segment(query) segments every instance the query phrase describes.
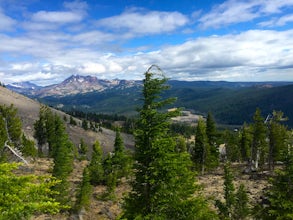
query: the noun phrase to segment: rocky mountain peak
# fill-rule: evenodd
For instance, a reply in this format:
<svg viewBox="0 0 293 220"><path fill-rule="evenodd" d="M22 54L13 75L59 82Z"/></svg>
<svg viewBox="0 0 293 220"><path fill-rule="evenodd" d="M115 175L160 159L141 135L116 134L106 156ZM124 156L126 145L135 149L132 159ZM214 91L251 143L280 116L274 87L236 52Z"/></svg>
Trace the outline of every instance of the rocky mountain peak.
<svg viewBox="0 0 293 220"><path fill-rule="evenodd" d="M80 83L85 83L83 82L90 83L95 83L99 80L96 77L92 76L85 76L77 75L73 75L63 81L62 84L75 83L75 82Z"/></svg>
<svg viewBox="0 0 293 220"><path fill-rule="evenodd" d="M87 93L94 92L101 92L110 89L123 89L131 87L136 85L137 81L123 80L115 79L111 80L99 79L95 76L72 75L60 83L44 87L39 87L33 84L30 84L29 82L12 85L10 89L18 92L24 94L35 97L57 96L61 97L71 95ZM32 85L34 85L35 89L32 89Z"/></svg>

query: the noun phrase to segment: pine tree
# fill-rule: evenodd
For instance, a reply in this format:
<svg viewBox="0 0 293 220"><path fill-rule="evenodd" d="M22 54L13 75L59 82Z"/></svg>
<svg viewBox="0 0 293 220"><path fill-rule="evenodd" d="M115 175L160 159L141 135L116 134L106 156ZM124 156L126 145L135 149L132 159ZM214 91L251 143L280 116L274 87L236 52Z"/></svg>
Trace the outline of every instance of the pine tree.
<svg viewBox="0 0 293 220"><path fill-rule="evenodd" d="M249 132L249 127L245 124L244 124L240 132L241 132L240 143L240 149L241 157L242 161L248 161L251 156L250 153L251 140L251 136Z"/></svg>
<svg viewBox="0 0 293 220"><path fill-rule="evenodd" d="M114 145L114 151L111 160L111 165L114 170L118 179L124 177L125 177L129 174L131 167L131 163L129 155L127 155L123 141L119 130L117 128L116 135Z"/></svg>
<svg viewBox="0 0 293 220"><path fill-rule="evenodd" d="M37 140L38 144L38 151L39 155L42 155L43 153L43 147L47 142L47 138L46 123L47 119L46 115L49 109L45 106L41 106L39 112L39 118L34 124L34 136Z"/></svg>
<svg viewBox="0 0 293 220"><path fill-rule="evenodd" d="M227 160L231 162L235 162L235 161L239 162L241 157L239 145L239 133L234 131L229 130L225 130L223 133L223 137L225 144L226 152L226 156Z"/></svg>
<svg viewBox="0 0 293 220"><path fill-rule="evenodd" d="M0 161L6 161L6 156L7 156L3 150L5 145L15 149L21 150L22 148L22 124L20 119L17 114L17 110L12 104L8 107L4 105L0 107L0 135L1 133L0 142L1 146L0 147ZM24 161L25 161L22 157L17 154L15 154L16 156Z"/></svg>
<svg viewBox="0 0 293 220"><path fill-rule="evenodd" d="M74 126L78 125L77 124L77 123L72 116L70 116L70 120L69 123Z"/></svg>
<svg viewBox="0 0 293 220"><path fill-rule="evenodd" d="M25 135L23 133L22 138L22 145L20 149L21 153L22 151L23 156L30 156L34 158L36 157L38 153L36 147L35 149L35 145L34 141L27 139Z"/></svg>
<svg viewBox="0 0 293 220"><path fill-rule="evenodd" d="M224 166L224 201L216 200L215 204L219 211L219 215L221 219L229 219L238 220L245 219L248 217L250 210L249 212L248 201L248 196L245 188L243 184L240 184L240 185L236 193L235 192L235 187L233 182L234 178L231 168L230 162L226 162Z"/></svg>
<svg viewBox="0 0 293 220"><path fill-rule="evenodd" d="M178 135L180 136L176 137L176 151L180 153L187 152L187 146L186 141L184 137L185 136Z"/></svg>
<svg viewBox="0 0 293 220"><path fill-rule="evenodd" d="M103 194L103 199L111 200L115 200L116 196L115 195L115 191L117 183L117 172L116 174L115 170L111 170L113 171L111 172L105 176L106 191L104 195Z"/></svg>
<svg viewBox="0 0 293 220"><path fill-rule="evenodd" d="M7 133L5 126L5 122L3 117L0 113L0 163L3 159L4 161L4 155L2 154L5 143L8 140Z"/></svg>
<svg viewBox="0 0 293 220"><path fill-rule="evenodd" d="M208 142L206 132L206 128L205 124L203 120L199 120L198 123L195 136L195 144L192 151L192 159L195 164L195 165L203 175L207 167L209 167L210 163L211 163L210 146Z"/></svg>
<svg viewBox="0 0 293 220"><path fill-rule="evenodd" d="M73 168L73 158L74 160L73 151L73 144L69 139L67 134L65 131L65 127L60 117L55 114L55 137L51 137L54 141L51 146L52 146L54 150L52 153L54 164L52 175L62 181L53 188L60 193L55 197L61 204L68 205L70 204L69 185L68 178Z"/></svg>
<svg viewBox="0 0 293 220"><path fill-rule="evenodd" d="M39 120L38 120L34 123L34 127L35 131L34 136L37 139L38 143L38 150L40 155L44 154L43 150L43 146L47 143L49 148L49 152L48 153L50 157L53 157L53 153L54 149L58 143L58 136L56 133L57 129L58 131L58 125L60 128L60 124L63 124L63 122L59 120L57 115L52 112L49 107L41 105L39 113Z"/></svg>
<svg viewBox="0 0 293 220"><path fill-rule="evenodd" d="M123 208L124 212L121 218L132 219L193 219L214 218L213 213L208 209L204 200L200 197L194 195L196 188L194 175L191 171L191 161L188 154L184 152L179 154L176 150L176 142L169 134L169 119L179 113L177 112L165 112L161 110L165 105L171 103L175 99L160 99L160 93L169 87L165 85L167 79L161 75L160 76L153 72L156 66L152 66L145 74L145 78L143 82L143 106L139 112L139 117L135 132L135 151L134 158L136 162L134 163L135 177L132 183L132 189L125 201Z"/></svg>
<svg viewBox="0 0 293 220"><path fill-rule="evenodd" d="M216 124L214 120L211 112L209 112L207 116L206 125L206 133L208 141L211 146L214 145L215 145L217 139L217 135Z"/></svg>
<svg viewBox="0 0 293 220"><path fill-rule="evenodd" d="M82 182L80 183L77 195L77 198L75 206L75 210L78 212L83 208L88 209L90 204L90 200L92 193L92 186L90 183L90 175L88 167L85 167L83 171L83 175Z"/></svg>
<svg viewBox="0 0 293 220"><path fill-rule="evenodd" d="M264 119L261 115L261 113L260 109L257 109L253 117L253 121L254 121L253 125L252 142L252 146L251 155L254 167L256 170L264 165L267 158L268 152L268 144L266 140L267 134L267 129L264 123Z"/></svg>
<svg viewBox="0 0 293 220"><path fill-rule="evenodd" d="M279 161L283 160L284 152L286 152L287 146L287 141L288 137L287 133L287 129L283 124L282 126L281 121L287 120L283 118L283 113L281 112L274 111L272 116L272 120L269 123L269 153L268 157L269 167L270 170L274 170L275 161Z"/></svg>
<svg viewBox="0 0 293 220"><path fill-rule="evenodd" d="M0 115L2 115L2 120L4 120L5 126L6 129L10 139L14 144L19 145L21 142L22 126L20 118L17 115L17 110L12 104L8 107L4 105L2 106L0 106Z"/></svg>
<svg viewBox="0 0 293 220"><path fill-rule="evenodd" d="M32 214L39 213L58 213L63 207L57 202L52 198L55 193L51 188L58 183L55 179L49 176L23 175L16 175L14 171L19 167L19 164L11 163L0 163L0 219L6 220L28 219Z"/></svg>
<svg viewBox="0 0 293 220"><path fill-rule="evenodd" d="M84 130L88 130L89 128L88 121L85 119L83 119L82 122L82 127Z"/></svg>
<svg viewBox="0 0 293 220"><path fill-rule="evenodd" d="M244 184L240 184L240 185L235 195L235 203L234 208L233 219L238 220L242 220L247 219L250 213L250 210L248 206L248 201L249 203L248 197Z"/></svg>
<svg viewBox="0 0 293 220"><path fill-rule="evenodd" d="M89 169L90 177L91 181L90 181L92 185L95 185L102 184L104 180L104 176L103 159L103 155L101 147L99 142L97 141L96 141L93 146L93 151L91 160L89 165Z"/></svg>
<svg viewBox="0 0 293 220"><path fill-rule="evenodd" d="M235 188L233 182L234 177L231 171L230 164L228 163L227 162L224 166L224 202L222 202L218 200L216 202L216 206L218 207L219 211L219 213L222 219L229 218L229 219L232 218L233 210L235 202Z"/></svg>
<svg viewBox="0 0 293 220"><path fill-rule="evenodd" d="M293 219L293 162L292 145L291 147L291 151L287 152L287 157L285 162L285 166L283 170L277 170L275 176L270 180L271 186L265 195L268 199L269 203L261 209L256 217L260 219Z"/></svg>
<svg viewBox="0 0 293 220"><path fill-rule="evenodd" d="M217 133L216 124L213 117L211 112L209 112L207 117L206 124L206 130L207 140L210 147L210 154L209 167L212 168L217 167L219 164L219 152L217 142L216 144L217 138Z"/></svg>
<svg viewBox="0 0 293 220"><path fill-rule="evenodd" d="M83 138L81 138L80 140L79 149L78 147L79 155L80 153L82 159L86 159L86 155L88 151L88 147Z"/></svg>

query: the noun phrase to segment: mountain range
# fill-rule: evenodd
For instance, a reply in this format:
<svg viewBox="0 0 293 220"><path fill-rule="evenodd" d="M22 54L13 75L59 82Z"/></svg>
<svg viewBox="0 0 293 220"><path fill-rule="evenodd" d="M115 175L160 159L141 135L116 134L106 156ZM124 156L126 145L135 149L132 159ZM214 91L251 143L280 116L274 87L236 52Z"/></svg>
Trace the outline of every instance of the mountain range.
<svg viewBox="0 0 293 220"><path fill-rule="evenodd" d="M274 110L282 111L290 120L286 123L293 128L293 101L292 97L293 91L293 82L237 82L215 81L181 81L171 80L167 82L172 87L161 95L164 97L177 97L177 101L170 107L182 107L196 113L205 115L209 111L213 113L217 122L221 124L240 125L245 121L250 122L257 107L261 109L264 117ZM72 75L61 83L43 87L38 86L27 82L19 84L6 85L10 89L31 97L51 106L65 110L72 110L72 109L90 112L113 114L133 115L141 104L141 93L142 81L126 80L104 80L91 76Z"/></svg>
<svg viewBox="0 0 293 220"><path fill-rule="evenodd" d="M44 87L36 85L30 82L13 83L6 86L8 88L19 93L38 98L43 97L53 96L58 97L64 97L70 95L80 94L94 92L98 91L99 92L110 89L121 89L131 87L133 86L138 82L129 80L117 80L119 79L109 80L98 79L92 76L87 76L73 75L61 82L62 83L46 86Z"/></svg>

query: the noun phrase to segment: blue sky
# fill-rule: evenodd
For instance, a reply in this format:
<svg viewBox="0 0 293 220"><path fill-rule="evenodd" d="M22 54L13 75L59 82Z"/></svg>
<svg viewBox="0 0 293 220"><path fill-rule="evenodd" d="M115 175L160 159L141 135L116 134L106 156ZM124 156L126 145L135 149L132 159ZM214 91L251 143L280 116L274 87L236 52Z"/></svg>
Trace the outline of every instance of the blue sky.
<svg viewBox="0 0 293 220"><path fill-rule="evenodd" d="M60 82L72 74L91 75L104 79L142 79L144 73L150 65L155 64L160 66L168 78L182 80L269 81L293 81L293 0L179 0L106 0L98 1L22 0L0 0L0 81L7 83L29 81L42 85L46 85Z"/></svg>

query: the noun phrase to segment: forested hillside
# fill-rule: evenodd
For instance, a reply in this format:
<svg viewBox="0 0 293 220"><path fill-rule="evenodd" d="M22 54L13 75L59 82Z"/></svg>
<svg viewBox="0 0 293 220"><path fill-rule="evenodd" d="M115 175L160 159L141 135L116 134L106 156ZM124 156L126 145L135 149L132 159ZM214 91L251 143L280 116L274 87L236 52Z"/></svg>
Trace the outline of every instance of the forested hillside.
<svg viewBox="0 0 293 220"><path fill-rule="evenodd" d="M255 108L249 123L243 123L240 130L219 130L212 112L208 113L206 119L200 118L196 125L189 129L174 129L171 119L181 113L176 109L166 112L166 106L172 106L176 99L167 95L168 88L167 80L157 66L152 66L145 72L137 118L133 123L132 132L135 138L135 147L131 151L126 148L120 131L122 127L119 123L112 127L115 131L115 139L112 146L108 146L109 152L102 146L99 136L88 145L83 134L96 133L103 133L103 123L98 124L88 118L78 119L71 117L66 119L47 106L40 106L37 117L32 126L33 137L27 136L23 131L22 121L18 114L18 109L11 105L0 105L0 219L44 219L48 218L57 219L77 218L90 219L173 219L191 220L206 219L292 219L293 213L293 185L293 132L284 124L287 119L283 111L273 110L269 118L259 108ZM80 128L79 145L73 144L67 125ZM38 171L40 164L46 164L41 173ZM20 160L21 164L16 164L12 162ZM76 122L82 120L81 126Z"/></svg>
<svg viewBox="0 0 293 220"><path fill-rule="evenodd" d="M190 82L170 81L170 90L163 93L163 97L177 97L177 101L167 107L181 107L206 116L208 111L212 111L217 122L221 124L237 125L241 125L244 121L251 122L252 115L257 107L261 108L266 115L271 114L273 110L282 110L288 118L287 125L293 128L293 100L291 96L293 93L293 85L273 84L275 86L267 85L263 83L256 84L250 83L206 82ZM130 116L136 114L135 110L141 103L140 94L141 96L140 87L132 87L121 90L118 89L99 92L94 92L75 95L71 95L63 97L44 97L39 100L42 102L60 108L67 111L73 110L78 110L86 112L93 112L97 113L125 115Z"/></svg>
<svg viewBox="0 0 293 220"><path fill-rule="evenodd" d="M253 115L256 108L262 108L264 116L265 115L271 114L273 110L279 110L284 112L289 119L287 123L291 128L293 125L293 110L292 112L293 100L290 94L293 94L293 85L285 85L287 86L274 87L270 88L262 87L234 88L215 88L211 89L203 88L204 89L196 88L175 88L167 94L178 97L176 104L178 106L183 106L188 109L192 109L197 112L201 113L205 113L209 111L212 111L218 123L240 125L245 121L250 123Z"/></svg>

